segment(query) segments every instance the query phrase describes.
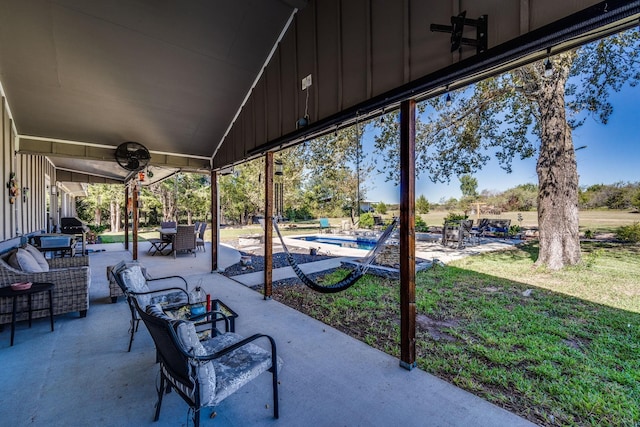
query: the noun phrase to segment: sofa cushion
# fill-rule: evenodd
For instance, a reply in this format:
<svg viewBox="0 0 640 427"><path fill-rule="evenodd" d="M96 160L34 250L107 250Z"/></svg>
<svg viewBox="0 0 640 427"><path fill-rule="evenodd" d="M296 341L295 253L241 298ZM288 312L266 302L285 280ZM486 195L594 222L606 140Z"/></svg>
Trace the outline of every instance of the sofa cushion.
<svg viewBox="0 0 640 427"><path fill-rule="evenodd" d="M43 272L43 270L33 256L29 252L22 248L18 248L15 252L12 253L8 260L9 265L13 267L26 273L32 273Z"/></svg>
<svg viewBox="0 0 640 427"><path fill-rule="evenodd" d="M41 268L43 272L48 272L50 268L48 263L42 252L41 252L36 248L30 244L26 244L24 249L31 254Z"/></svg>

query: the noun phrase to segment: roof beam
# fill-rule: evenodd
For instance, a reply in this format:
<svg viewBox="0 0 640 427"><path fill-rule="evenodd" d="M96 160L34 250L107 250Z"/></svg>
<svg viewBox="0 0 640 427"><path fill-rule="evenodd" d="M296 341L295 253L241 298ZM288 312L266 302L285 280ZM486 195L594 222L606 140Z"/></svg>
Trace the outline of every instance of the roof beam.
<svg viewBox="0 0 640 427"><path fill-rule="evenodd" d="M115 152L117 147L72 141L59 140L27 136L19 136L19 142L17 148L17 154L50 156L55 157L76 158L88 160L115 162ZM166 153L150 151L151 155L150 165L161 167L176 168L186 171L201 172L210 170L210 158L201 156L193 156L171 153Z"/></svg>

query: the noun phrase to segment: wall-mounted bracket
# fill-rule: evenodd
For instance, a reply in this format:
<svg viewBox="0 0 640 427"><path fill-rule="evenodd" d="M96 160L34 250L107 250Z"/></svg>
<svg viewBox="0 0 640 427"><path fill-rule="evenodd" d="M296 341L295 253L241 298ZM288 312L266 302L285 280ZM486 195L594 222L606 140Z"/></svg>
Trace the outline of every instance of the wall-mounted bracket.
<svg viewBox="0 0 640 427"><path fill-rule="evenodd" d="M467 19L465 10L457 16L451 16L451 25L431 24L430 29L433 32L445 32L451 34L451 52L462 49L462 46L476 46L476 55L487 50L488 42L487 28L488 26L488 15L483 15L476 19ZM476 27L476 40L463 37L464 29L465 26Z"/></svg>

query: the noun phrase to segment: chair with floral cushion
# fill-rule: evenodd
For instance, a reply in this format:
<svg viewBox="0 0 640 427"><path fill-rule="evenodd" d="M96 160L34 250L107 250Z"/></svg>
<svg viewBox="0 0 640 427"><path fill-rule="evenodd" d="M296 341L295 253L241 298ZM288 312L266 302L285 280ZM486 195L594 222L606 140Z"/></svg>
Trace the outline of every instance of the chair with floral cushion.
<svg viewBox="0 0 640 427"><path fill-rule="evenodd" d="M164 314L161 305L150 305L143 311L135 298L133 302L140 317L147 327L155 343L157 358L160 364L160 385L157 389L158 397L154 421L159 419L163 395L173 387L193 411L194 426L199 427L201 408L214 406L267 370L272 373L273 401L274 418L279 418L278 399L278 371L282 363L277 356L275 342L272 337L262 334L256 334L246 338L232 332L218 333L203 341L199 341L193 321L173 320ZM270 351L251 343L259 338L266 338L270 344Z"/></svg>
<svg viewBox="0 0 640 427"><path fill-rule="evenodd" d="M130 353L135 334L139 325L139 319L133 303L133 299L138 299L140 305L145 307L150 304L161 303L169 307L176 307L185 305L190 303L187 281L182 276L170 276L158 278L151 278L144 274L143 269L139 264L128 264L123 260L111 269L111 273L115 281L121 288L127 299L131 313L130 336L128 350ZM158 283L164 283L168 281L178 281L181 286L175 286L167 288L150 289L149 283L153 282Z"/></svg>

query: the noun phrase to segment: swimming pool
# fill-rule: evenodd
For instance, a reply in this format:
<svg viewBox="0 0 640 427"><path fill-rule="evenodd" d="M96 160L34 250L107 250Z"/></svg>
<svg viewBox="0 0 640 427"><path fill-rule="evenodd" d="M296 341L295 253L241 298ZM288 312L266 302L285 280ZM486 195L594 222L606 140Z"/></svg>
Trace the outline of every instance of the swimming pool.
<svg viewBox="0 0 640 427"><path fill-rule="evenodd" d="M304 236L302 237L295 237L294 239L323 244L328 244L342 247L347 248L353 248L357 249L370 250L378 243L374 240L359 238L343 238L335 237L313 236Z"/></svg>

